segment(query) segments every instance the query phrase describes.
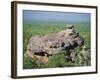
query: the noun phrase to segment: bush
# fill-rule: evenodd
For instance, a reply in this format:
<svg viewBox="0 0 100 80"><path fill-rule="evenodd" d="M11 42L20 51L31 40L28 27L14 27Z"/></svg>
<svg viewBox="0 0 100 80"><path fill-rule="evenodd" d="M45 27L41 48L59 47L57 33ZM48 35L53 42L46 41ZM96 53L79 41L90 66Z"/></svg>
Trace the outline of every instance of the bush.
<svg viewBox="0 0 100 80"><path fill-rule="evenodd" d="M32 60L32 59L28 57L24 57L23 66L24 69L31 69L39 67L38 66L35 60Z"/></svg>
<svg viewBox="0 0 100 80"><path fill-rule="evenodd" d="M47 68L62 67L72 67L76 65L72 62L73 61L67 60L65 56L67 56L67 53L69 56L68 52L66 53L67 52L62 52L58 53L50 57L48 63L46 65Z"/></svg>
<svg viewBox="0 0 100 80"><path fill-rule="evenodd" d="M56 54L50 57L49 56L48 64L47 62L46 67L50 68L53 67L62 67L64 62L65 62L64 54L59 54L61 53L57 54Z"/></svg>

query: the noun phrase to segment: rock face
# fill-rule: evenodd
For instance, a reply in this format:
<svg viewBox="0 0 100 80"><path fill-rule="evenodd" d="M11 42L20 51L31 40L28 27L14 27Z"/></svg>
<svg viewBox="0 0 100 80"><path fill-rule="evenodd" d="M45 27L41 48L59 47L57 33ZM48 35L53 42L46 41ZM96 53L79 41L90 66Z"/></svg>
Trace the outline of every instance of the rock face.
<svg viewBox="0 0 100 80"><path fill-rule="evenodd" d="M43 36L38 35L36 36L32 36L30 40L29 39L29 44L27 46L27 50L25 54L25 56L29 56L33 58L34 55L38 60L42 61L40 60L43 60L45 62L49 61L48 60L48 57L51 55L56 54L60 51L64 50L69 51L71 48L71 50L79 46L82 46L84 44L84 40L83 39L77 31L75 30L73 25L72 25L67 28L67 29L60 32L54 34L50 34Z"/></svg>

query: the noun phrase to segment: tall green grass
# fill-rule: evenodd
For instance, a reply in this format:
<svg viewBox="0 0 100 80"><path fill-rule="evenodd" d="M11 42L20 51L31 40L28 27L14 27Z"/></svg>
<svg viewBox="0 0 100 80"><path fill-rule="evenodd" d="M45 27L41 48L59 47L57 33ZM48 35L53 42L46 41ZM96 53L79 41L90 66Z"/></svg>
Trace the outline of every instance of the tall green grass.
<svg viewBox="0 0 100 80"><path fill-rule="evenodd" d="M57 22L53 23L55 22L24 22L23 27L23 54L24 54L27 48L27 44L29 43L29 40L32 36L37 35L44 35L54 33L56 33L62 30L64 30L68 27L65 25L69 24L73 24L75 27L75 28L80 34L84 39L85 40L84 45L85 45L90 48L91 43L90 30L90 24L88 23L71 23ZM60 67L56 65L59 65L62 63L58 64L60 63L58 62L54 64L53 63L52 61L59 58L59 59L61 58L61 59L62 61L60 62L65 62L64 65L61 65L62 66L74 66L78 65L77 66L79 65L78 62L72 63L74 62L67 62L67 64L63 58L62 58L63 57L63 55L58 56L60 55L56 56L53 56L53 57L49 59L49 62L46 66L45 64L41 66L39 66L39 68L46 67L52 67L53 64L55 68L56 67ZM24 63L24 65L25 63L24 68L27 68L27 65L29 68L33 68L33 66L32 62L28 62L31 60L26 61L25 59ZM75 52L78 53L79 53L80 50L79 49ZM61 57L60 56L62 56L62 57Z"/></svg>

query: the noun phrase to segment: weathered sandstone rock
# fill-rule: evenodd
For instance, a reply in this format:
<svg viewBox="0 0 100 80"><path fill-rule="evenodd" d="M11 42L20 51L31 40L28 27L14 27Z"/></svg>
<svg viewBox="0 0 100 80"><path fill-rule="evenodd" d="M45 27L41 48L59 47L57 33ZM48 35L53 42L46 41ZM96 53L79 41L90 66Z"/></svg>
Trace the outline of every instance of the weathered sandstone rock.
<svg viewBox="0 0 100 80"><path fill-rule="evenodd" d="M33 35L29 41L29 44L27 46L27 50L25 54L26 55L30 54L28 55L31 57L35 56L37 59L38 61L40 58L40 57L45 60L43 61L46 62L48 61L48 57L51 55L56 54L60 51L64 50L69 51L71 49L73 49L79 46L82 46L84 44L84 40L83 39L77 31L75 30L73 25L72 25L67 28L67 29L57 33L53 34L49 34L42 36L38 35L34 36Z"/></svg>

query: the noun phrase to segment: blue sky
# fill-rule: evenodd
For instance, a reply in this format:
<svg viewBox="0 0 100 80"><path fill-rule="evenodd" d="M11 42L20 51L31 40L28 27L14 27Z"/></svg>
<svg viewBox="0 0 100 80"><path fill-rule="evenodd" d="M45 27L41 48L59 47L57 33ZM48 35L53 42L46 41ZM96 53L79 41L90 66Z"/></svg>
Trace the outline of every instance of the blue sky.
<svg viewBox="0 0 100 80"><path fill-rule="evenodd" d="M66 12L60 12L46 11L41 11L27 10L23 10L23 19L27 21L54 21L58 22L56 21L60 22L58 21L65 22L90 22L91 18L91 15L88 13L80 13Z"/></svg>

